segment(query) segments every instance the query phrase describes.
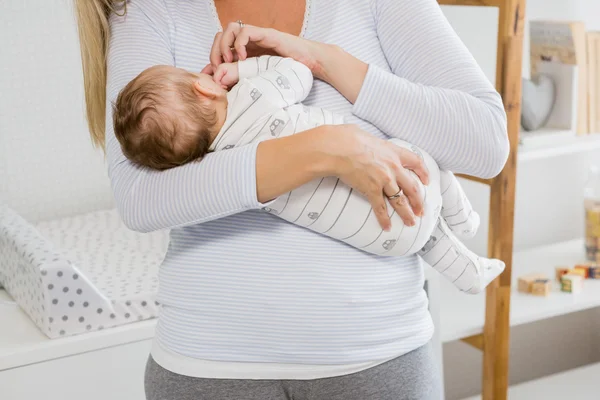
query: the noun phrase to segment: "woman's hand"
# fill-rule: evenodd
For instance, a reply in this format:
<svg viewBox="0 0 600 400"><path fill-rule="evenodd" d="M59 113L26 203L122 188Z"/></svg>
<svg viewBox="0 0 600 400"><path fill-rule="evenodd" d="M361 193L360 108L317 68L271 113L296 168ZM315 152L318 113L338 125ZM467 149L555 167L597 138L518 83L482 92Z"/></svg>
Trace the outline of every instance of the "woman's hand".
<svg viewBox="0 0 600 400"><path fill-rule="evenodd" d="M354 125L322 125L293 135L262 141L257 148L256 169L257 198L259 202L265 203L318 178L329 176L335 176L365 196L372 206L382 228L388 230L391 226L387 211L386 196L394 196L401 188L403 192L398 198L390 200L391 205L407 225L412 225L415 215L422 215L423 205L417 185L419 178L424 184L428 184L428 173L419 156L384 140L376 138Z"/></svg>
<svg viewBox="0 0 600 400"><path fill-rule="evenodd" d="M244 60L249 56L255 56L263 54L276 54L283 57L288 57L302 63L308 67L315 77L329 83L352 103L354 104L361 89L368 69L368 65L337 46L312 41L273 29L256 27L249 25L241 26L236 22L228 25L224 32L220 32L216 34L210 56L210 63L201 71L209 74L224 62L232 62L238 60Z"/></svg>
<svg viewBox="0 0 600 400"><path fill-rule="evenodd" d="M334 136L328 151L332 153L337 161L333 165L332 174L339 177L342 181L364 195L371 204L373 209L382 228L388 230L391 224L387 209L386 197L397 195L401 190L400 197L388 200L392 206L407 226L415 225L415 216L422 216L423 210L423 201L421 197L417 181L412 177L412 170L424 184L428 184L428 173L420 157L408 150L399 147L389 142L372 136L354 125L340 125L338 129L333 131Z"/></svg>
<svg viewBox="0 0 600 400"><path fill-rule="evenodd" d="M210 56L210 64L204 68L202 72L209 73L216 70L222 62L233 62L237 60L244 60L249 56L267 53L273 53L285 57L289 57L307 66L316 77L320 78L319 54L326 52L328 45L315 42L269 28L264 28L248 25L241 26L236 22L231 22L224 31L216 34Z"/></svg>

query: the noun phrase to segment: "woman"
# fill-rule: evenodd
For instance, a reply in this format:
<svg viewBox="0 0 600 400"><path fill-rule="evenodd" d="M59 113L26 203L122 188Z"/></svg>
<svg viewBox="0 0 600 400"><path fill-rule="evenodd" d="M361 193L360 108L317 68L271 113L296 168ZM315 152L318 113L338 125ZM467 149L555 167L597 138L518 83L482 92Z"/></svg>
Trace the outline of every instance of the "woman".
<svg viewBox="0 0 600 400"><path fill-rule="evenodd" d="M110 112L106 114L106 152L115 200L124 222L132 229L143 232L171 228L171 243L160 272L159 300L163 306L146 372L146 392L149 400L184 399L309 399L338 400L439 399L439 379L429 342L433 329L423 285L423 269L417 257L377 257L260 212L266 202L317 177L336 176L369 198L383 227L390 225L384 197L405 193L391 204L408 224L420 213L421 204L406 169L422 170L419 160L385 141L386 132L403 128L403 138L427 150L443 168L486 178L496 175L505 163L508 150L505 115L500 98L448 24L434 0L216 0L131 0L111 14L109 0L77 0L89 124L95 144L104 145L104 89L106 84L107 111L119 90L142 70L155 64L169 64L188 69L210 71L222 61L269 51L305 62L318 79L306 103L345 114L352 125L322 127L291 136L211 154L202 161L159 173L134 166L123 155L113 133ZM106 49L102 39L108 38L107 72L104 76Z"/></svg>

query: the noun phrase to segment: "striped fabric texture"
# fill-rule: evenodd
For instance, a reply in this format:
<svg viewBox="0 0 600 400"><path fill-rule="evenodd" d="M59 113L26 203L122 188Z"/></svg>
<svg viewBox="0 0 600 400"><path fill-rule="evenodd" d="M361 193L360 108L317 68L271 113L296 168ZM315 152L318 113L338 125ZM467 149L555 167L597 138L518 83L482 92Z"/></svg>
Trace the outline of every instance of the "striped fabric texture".
<svg viewBox="0 0 600 400"><path fill-rule="evenodd" d="M374 256L265 213L256 197L256 143L208 155L204 160L160 173L135 166L124 157L112 130L110 101L114 101L119 90L145 68L161 63L199 71L208 63L213 37L220 27L212 0L130 0L125 17L112 16L108 63L107 156L113 191L121 217L131 229L144 232L171 228L171 244L160 271L159 300L163 307L157 329L157 339L162 347L187 357L228 362L252 362L316 364L350 364L385 359L408 352L428 342L434 329L427 308L422 264L416 256L402 258ZM428 151L443 169L490 178L501 170L508 152L505 115L501 99L446 20L435 0L308 0L302 35L311 40L337 44L370 66L357 102L353 105L326 83L317 80L304 104L322 107L339 114L380 138L399 137Z"/></svg>

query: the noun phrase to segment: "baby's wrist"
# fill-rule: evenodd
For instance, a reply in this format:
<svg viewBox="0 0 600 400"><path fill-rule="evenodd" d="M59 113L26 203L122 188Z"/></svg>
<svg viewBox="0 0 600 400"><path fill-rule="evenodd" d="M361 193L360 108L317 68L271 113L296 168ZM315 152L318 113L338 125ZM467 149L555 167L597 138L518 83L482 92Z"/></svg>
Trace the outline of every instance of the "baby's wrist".
<svg viewBox="0 0 600 400"><path fill-rule="evenodd" d="M256 67L255 68L256 63L252 62L248 59L244 60L238 60L236 63L236 67L238 74L239 80L241 80L245 78L248 78L257 74L257 71L255 71Z"/></svg>

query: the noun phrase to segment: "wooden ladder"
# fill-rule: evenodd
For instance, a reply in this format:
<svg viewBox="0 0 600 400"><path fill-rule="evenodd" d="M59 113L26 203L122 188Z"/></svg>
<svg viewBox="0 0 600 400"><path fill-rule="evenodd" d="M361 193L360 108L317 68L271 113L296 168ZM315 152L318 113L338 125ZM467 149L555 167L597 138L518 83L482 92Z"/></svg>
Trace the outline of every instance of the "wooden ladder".
<svg viewBox="0 0 600 400"><path fill-rule="evenodd" d="M502 172L496 177L489 180L466 176L461 177L491 186L489 212L488 253L489 257L503 260L506 264L506 268L502 275L487 288L484 333L461 339L465 342L483 351L483 400L507 400L508 381L510 330L509 312L510 306L513 242L517 152L520 126L524 16L525 12L525 0L437 0L440 5L458 5L495 7L499 8L496 75L496 88L502 96L508 120L508 134L510 142L510 155Z"/></svg>

